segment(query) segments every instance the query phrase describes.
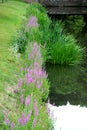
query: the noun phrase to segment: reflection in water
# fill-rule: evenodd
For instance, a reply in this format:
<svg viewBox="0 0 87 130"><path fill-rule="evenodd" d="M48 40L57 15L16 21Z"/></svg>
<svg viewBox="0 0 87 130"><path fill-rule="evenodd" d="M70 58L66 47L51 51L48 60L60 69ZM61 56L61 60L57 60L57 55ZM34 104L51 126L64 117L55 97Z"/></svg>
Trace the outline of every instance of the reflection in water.
<svg viewBox="0 0 87 130"><path fill-rule="evenodd" d="M49 97L50 97L51 103L55 102L56 105L63 105L67 103L67 101L71 102L69 103L75 105L87 106L87 67L86 63L84 67L80 66L65 66L55 65L47 64L46 67L46 72L47 70L49 80L51 85Z"/></svg>
<svg viewBox="0 0 87 130"><path fill-rule="evenodd" d="M87 108L85 107L81 107L78 105L79 106L70 105L69 102L66 106L62 105L64 106L58 106L60 107L53 106L49 104L48 105L49 109L50 107L50 115L54 115L52 117L54 120L54 130L87 130Z"/></svg>

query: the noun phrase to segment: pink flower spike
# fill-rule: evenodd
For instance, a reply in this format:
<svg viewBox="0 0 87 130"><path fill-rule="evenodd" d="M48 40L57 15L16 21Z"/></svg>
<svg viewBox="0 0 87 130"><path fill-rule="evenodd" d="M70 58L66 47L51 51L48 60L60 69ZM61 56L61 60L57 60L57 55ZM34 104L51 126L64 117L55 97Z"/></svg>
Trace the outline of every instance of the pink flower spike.
<svg viewBox="0 0 87 130"><path fill-rule="evenodd" d="M18 82L18 86L21 87L23 82L21 78Z"/></svg>
<svg viewBox="0 0 87 130"><path fill-rule="evenodd" d="M38 116L38 108L35 108L35 110L34 115L37 116Z"/></svg>
<svg viewBox="0 0 87 130"><path fill-rule="evenodd" d="M28 21L28 26L33 27L38 27L37 18L34 16L30 16L29 23Z"/></svg>
<svg viewBox="0 0 87 130"><path fill-rule="evenodd" d="M27 115L26 117L25 113L22 113L21 117L18 119L18 123L23 126L27 123Z"/></svg>
<svg viewBox="0 0 87 130"><path fill-rule="evenodd" d="M14 127L14 122L12 122L10 126L10 129L12 130Z"/></svg>
<svg viewBox="0 0 87 130"><path fill-rule="evenodd" d="M32 128L34 128L36 124L36 119L33 120Z"/></svg>
<svg viewBox="0 0 87 130"><path fill-rule="evenodd" d="M34 82L32 75L29 73L27 73L25 79L26 83L28 84Z"/></svg>
<svg viewBox="0 0 87 130"><path fill-rule="evenodd" d="M6 121L6 125L9 125L10 123L9 119L6 119L5 123Z"/></svg>
<svg viewBox="0 0 87 130"><path fill-rule="evenodd" d="M27 123L29 121L32 111L30 111L27 116Z"/></svg>
<svg viewBox="0 0 87 130"><path fill-rule="evenodd" d="M40 82L37 82L36 86L39 90L42 85L42 82L38 83Z"/></svg>
<svg viewBox="0 0 87 130"><path fill-rule="evenodd" d="M25 105L28 106L29 106L31 99L29 95L27 98L26 96Z"/></svg>

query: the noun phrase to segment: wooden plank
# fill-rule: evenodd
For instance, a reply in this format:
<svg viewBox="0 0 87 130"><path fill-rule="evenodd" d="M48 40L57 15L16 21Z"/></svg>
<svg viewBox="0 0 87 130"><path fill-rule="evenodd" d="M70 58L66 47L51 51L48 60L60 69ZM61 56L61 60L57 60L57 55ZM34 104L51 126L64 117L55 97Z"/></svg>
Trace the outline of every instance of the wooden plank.
<svg viewBox="0 0 87 130"><path fill-rule="evenodd" d="M39 0L40 3L45 6L87 6L87 0Z"/></svg>
<svg viewBox="0 0 87 130"><path fill-rule="evenodd" d="M64 14L87 14L87 8L85 7L47 7L47 10L48 14L53 14L51 15L59 14L63 15Z"/></svg>

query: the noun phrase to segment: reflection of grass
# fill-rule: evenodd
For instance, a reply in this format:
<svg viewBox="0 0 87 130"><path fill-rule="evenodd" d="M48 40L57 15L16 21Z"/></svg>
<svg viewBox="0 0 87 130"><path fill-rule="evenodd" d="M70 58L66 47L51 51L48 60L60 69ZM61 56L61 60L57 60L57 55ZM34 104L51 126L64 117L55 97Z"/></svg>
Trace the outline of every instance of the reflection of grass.
<svg viewBox="0 0 87 130"><path fill-rule="evenodd" d="M86 105L87 107L87 100L86 102L87 94L87 67L85 66L83 67L79 65L75 66L69 66L53 65L47 65L47 70L49 79L51 83L51 88L50 95L52 102L56 102L56 104L59 104L57 105L64 103L66 101L67 103L67 100L71 102L69 103L75 104Z"/></svg>
<svg viewBox="0 0 87 130"><path fill-rule="evenodd" d="M12 38L15 34L17 29L20 25L23 15L26 9L26 4L19 1L9 0L9 1L2 4L1 2L0 5L0 93L2 93L4 92L5 85L7 88L6 82L13 82L13 84L16 80L14 76L12 75L15 75L20 65L17 61L13 61L12 59L12 55L10 54L8 50L9 46L9 44ZM3 96L0 96L0 98L1 100ZM0 101L0 105L1 107L1 103ZM3 94L0 94L1 95Z"/></svg>
<svg viewBox="0 0 87 130"><path fill-rule="evenodd" d="M78 86L79 83L77 81L79 74L81 73L80 66L65 66L53 65L55 66L51 65L46 67L48 68L47 69L50 81L52 84L51 83L52 90L59 94L63 94L64 95L69 94L75 92L78 88L79 84Z"/></svg>

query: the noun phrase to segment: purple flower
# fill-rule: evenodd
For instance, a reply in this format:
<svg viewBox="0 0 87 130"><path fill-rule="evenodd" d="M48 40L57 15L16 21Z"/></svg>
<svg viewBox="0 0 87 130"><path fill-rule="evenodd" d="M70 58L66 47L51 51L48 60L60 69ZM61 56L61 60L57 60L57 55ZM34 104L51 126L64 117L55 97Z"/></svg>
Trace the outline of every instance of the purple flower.
<svg viewBox="0 0 87 130"><path fill-rule="evenodd" d="M34 103L34 115L37 116L38 116L38 111L37 102L35 98Z"/></svg>
<svg viewBox="0 0 87 130"><path fill-rule="evenodd" d="M42 76L43 72L42 70L43 69L39 70L38 74L40 75L38 76Z"/></svg>
<svg viewBox="0 0 87 130"><path fill-rule="evenodd" d="M28 84L34 81L32 76L29 72L28 74L27 72L25 80L27 84Z"/></svg>
<svg viewBox="0 0 87 130"><path fill-rule="evenodd" d="M5 123L6 121L6 125L9 125L10 123L9 119L6 119Z"/></svg>
<svg viewBox="0 0 87 130"><path fill-rule="evenodd" d="M38 76L38 72L35 68L34 71L34 75Z"/></svg>
<svg viewBox="0 0 87 130"><path fill-rule="evenodd" d="M36 124L36 119L33 120L32 128L34 128Z"/></svg>
<svg viewBox="0 0 87 130"><path fill-rule="evenodd" d="M36 86L39 90L42 84L42 82L37 81Z"/></svg>
<svg viewBox="0 0 87 130"><path fill-rule="evenodd" d="M33 27L38 27L38 25L37 18L34 16L30 16L30 18L28 22L28 26Z"/></svg>
<svg viewBox="0 0 87 130"><path fill-rule="evenodd" d="M37 116L38 116L38 108L35 108L34 112L35 110L34 115Z"/></svg>
<svg viewBox="0 0 87 130"><path fill-rule="evenodd" d="M32 111L30 111L27 116L27 123L29 121Z"/></svg>
<svg viewBox="0 0 87 130"><path fill-rule="evenodd" d="M29 121L32 111L29 111L27 116L26 117L25 113L22 113L21 117L18 119L18 124L19 124L23 126Z"/></svg>
<svg viewBox="0 0 87 130"><path fill-rule="evenodd" d="M22 125L22 118L19 118L18 121L18 123Z"/></svg>
<svg viewBox="0 0 87 130"><path fill-rule="evenodd" d="M21 78L18 82L18 86L21 87L23 82Z"/></svg>
<svg viewBox="0 0 87 130"><path fill-rule="evenodd" d="M28 106L29 106L31 99L31 97L29 96L27 96L25 101L25 105Z"/></svg>
<svg viewBox="0 0 87 130"><path fill-rule="evenodd" d="M13 121L10 125L10 129L12 130L14 127L14 123Z"/></svg>
<svg viewBox="0 0 87 130"><path fill-rule="evenodd" d="M18 123L23 126L24 125L27 123L27 115L26 117L25 113L22 113L21 117L18 119Z"/></svg>

